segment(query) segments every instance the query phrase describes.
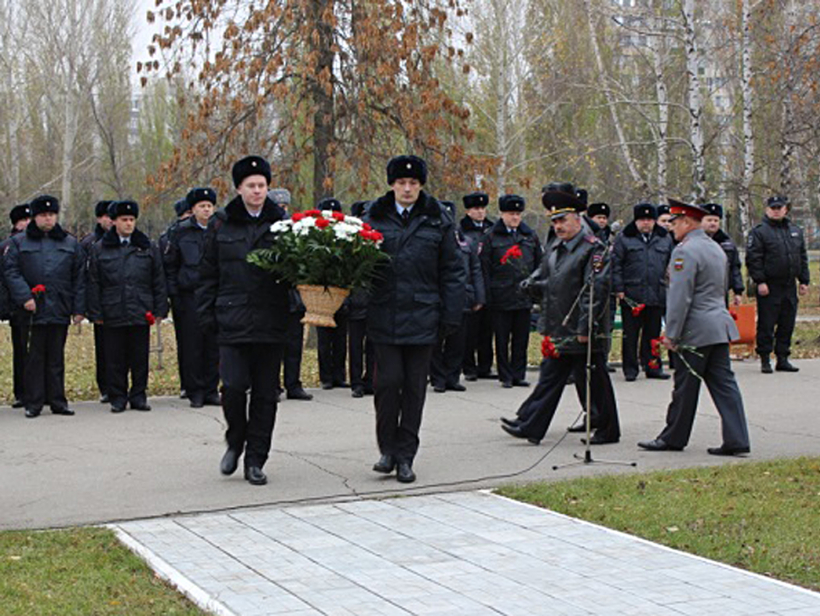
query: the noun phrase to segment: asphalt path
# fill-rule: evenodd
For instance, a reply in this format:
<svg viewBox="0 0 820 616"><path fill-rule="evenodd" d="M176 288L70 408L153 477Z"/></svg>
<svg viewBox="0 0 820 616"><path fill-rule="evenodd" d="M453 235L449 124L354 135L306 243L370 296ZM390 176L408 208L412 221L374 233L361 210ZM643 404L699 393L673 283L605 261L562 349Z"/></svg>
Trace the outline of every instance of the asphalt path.
<svg viewBox="0 0 820 616"><path fill-rule="evenodd" d="M547 436L538 447L501 432L498 417L512 415L531 389L503 389L494 381L469 382L467 392L438 394L429 390L421 435L421 448L414 467L419 480L408 487L369 470L378 456L375 440L373 398L353 399L348 390L314 391L313 402L285 401L280 405L271 457L265 467L270 483L258 488L242 480L241 470L231 477L222 477L217 469L224 449L221 410L215 407L193 410L182 399L152 398L153 411L112 414L106 405L75 402L76 417L51 416L47 408L38 419L26 419L22 411L0 406L0 529L45 528L92 524L198 512L225 511L255 506L304 504L487 488L515 481L556 480L586 475L678 468L820 454L820 360L795 361L802 370L796 374L761 375L756 362L735 362L750 427L753 454L744 458L717 458L706 454L706 447L720 445L719 419L707 393L703 393L691 442L684 452L641 452L636 441L655 437L662 428L672 386L671 381L645 380L627 384L620 373L613 375L623 433L620 444L592 447L593 462L554 470L553 466L576 462L575 455L585 453L578 436L564 431L578 416L579 406L574 388L568 387ZM636 467L607 464L603 460L638 463Z"/></svg>

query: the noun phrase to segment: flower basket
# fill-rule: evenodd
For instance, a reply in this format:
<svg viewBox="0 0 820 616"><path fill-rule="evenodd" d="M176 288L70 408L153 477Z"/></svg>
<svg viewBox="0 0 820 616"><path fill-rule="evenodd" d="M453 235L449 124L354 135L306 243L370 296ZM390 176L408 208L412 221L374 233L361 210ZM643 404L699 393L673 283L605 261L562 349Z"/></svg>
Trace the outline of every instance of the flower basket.
<svg viewBox="0 0 820 616"><path fill-rule="evenodd" d="M305 324L321 327L337 327L333 317L349 294L349 290L333 286L324 287L319 285L296 285L306 309L306 313L301 322Z"/></svg>

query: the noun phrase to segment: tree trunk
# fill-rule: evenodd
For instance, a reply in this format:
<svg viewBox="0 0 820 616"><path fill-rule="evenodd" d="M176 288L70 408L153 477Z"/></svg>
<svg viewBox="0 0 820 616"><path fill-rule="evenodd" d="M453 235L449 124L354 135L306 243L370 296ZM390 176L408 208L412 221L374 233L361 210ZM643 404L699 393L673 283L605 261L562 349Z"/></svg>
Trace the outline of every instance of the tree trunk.
<svg viewBox="0 0 820 616"><path fill-rule="evenodd" d="M742 183L740 191L738 211L742 237L746 237L751 228L751 186L753 181L755 166L755 143L752 122L754 108L753 93L753 86L751 20L751 0L742 0L741 13L742 45L742 78L744 165Z"/></svg>
<svg viewBox="0 0 820 616"><path fill-rule="evenodd" d="M701 97L699 74L700 60L695 29L694 15L695 11L695 0L684 0L682 8L685 33L686 68L688 77L688 106L690 118L690 139L693 158L694 173L693 184L693 198L697 201L703 200L706 196L706 174L702 120L703 112Z"/></svg>
<svg viewBox="0 0 820 616"><path fill-rule="evenodd" d="M658 34L650 38L650 48L652 53L656 95L658 110L657 135L657 194L659 203L665 203L667 199L668 169L668 136L669 116L668 93L665 81L666 39L662 33L664 28L662 19L656 19L656 29ZM662 11L662 7L656 7L654 11Z"/></svg>
<svg viewBox="0 0 820 616"><path fill-rule="evenodd" d="M308 12L316 35L310 38L314 43L314 51L317 61L310 78L313 80L312 93L314 112L313 117L314 130L313 141L314 167L313 172L313 191L314 205L322 199L333 195L334 190L336 141L335 134L333 66L335 57L333 48L334 10L335 0L311 0Z"/></svg>
<svg viewBox="0 0 820 616"><path fill-rule="evenodd" d="M497 0L492 2L496 26L494 30L497 48L499 52L497 56L496 75L496 148L498 154L498 164L496 178L498 195L506 194L506 181L508 150L508 127L510 90L509 81L510 61L508 54L507 32L506 27L508 23L506 2Z"/></svg>

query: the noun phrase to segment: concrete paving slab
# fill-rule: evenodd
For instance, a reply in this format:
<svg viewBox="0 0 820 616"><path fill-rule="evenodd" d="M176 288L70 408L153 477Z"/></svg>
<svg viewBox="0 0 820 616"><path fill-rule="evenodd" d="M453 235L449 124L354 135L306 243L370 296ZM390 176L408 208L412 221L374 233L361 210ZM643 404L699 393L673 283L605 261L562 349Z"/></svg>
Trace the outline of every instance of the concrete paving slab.
<svg viewBox="0 0 820 616"><path fill-rule="evenodd" d="M583 449L577 435L564 432L580 413L574 388L568 387L550 430L540 447L509 437L499 429L498 416L511 416L531 389L503 389L495 381L477 381L463 393L429 394L421 434L421 448L415 466L419 481L407 487L369 470L376 459L373 398L353 399L348 390L314 391L314 402L286 401L280 405L271 458L266 467L270 483L263 487L249 486L240 473L227 479L217 472L224 448L221 409L213 407L194 410L183 399L153 398L151 413L111 414L106 406L95 403L74 403L76 417L55 416L47 413L36 419L25 419L21 410L0 407L0 529L57 527L187 513L238 509L253 506L311 504L387 496L475 489L517 481L556 480L598 473L632 472L632 468L606 465L582 465L554 471L552 465L570 463ZM754 361L735 363L750 425L753 452L746 461L820 454L820 360L795 361L802 370L796 374L761 375ZM637 461L637 471L744 462L707 455L705 448L719 444L719 419L706 391L703 395L690 446L683 452L644 453L635 446L638 440L655 437L663 426L672 382L641 379L628 384L619 373L613 375L624 437L619 444L593 448L593 458ZM318 516L323 509L308 508L305 515ZM338 515L338 508L329 506L330 515Z"/></svg>
<svg viewBox="0 0 820 616"><path fill-rule="evenodd" d="M643 614L657 616L791 616L820 612L820 594L677 551L598 526L482 492L463 492L373 501L282 508L274 507L220 514L204 514L113 524L119 536L173 583L215 613L239 616L288 613L334 615L418 614L628 616Z"/></svg>

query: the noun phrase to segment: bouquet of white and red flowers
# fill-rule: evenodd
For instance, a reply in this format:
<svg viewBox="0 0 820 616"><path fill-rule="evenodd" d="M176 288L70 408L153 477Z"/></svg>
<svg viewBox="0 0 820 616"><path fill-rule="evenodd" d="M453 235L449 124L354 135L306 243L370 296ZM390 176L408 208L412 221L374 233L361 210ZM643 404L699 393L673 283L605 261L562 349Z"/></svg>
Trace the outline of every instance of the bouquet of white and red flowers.
<svg viewBox="0 0 820 616"><path fill-rule="evenodd" d="M285 282L297 287L311 313L311 296L330 303L323 312L333 309L333 313L350 290L368 287L378 265L389 258L380 248L384 236L359 219L339 212L310 210L294 213L291 218L274 223L270 229L276 236L271 248L252 251L247 258L249 262L273 274L278 281ZM326 326L333 326L331 317L308 315L303 322Z"/></svg>

